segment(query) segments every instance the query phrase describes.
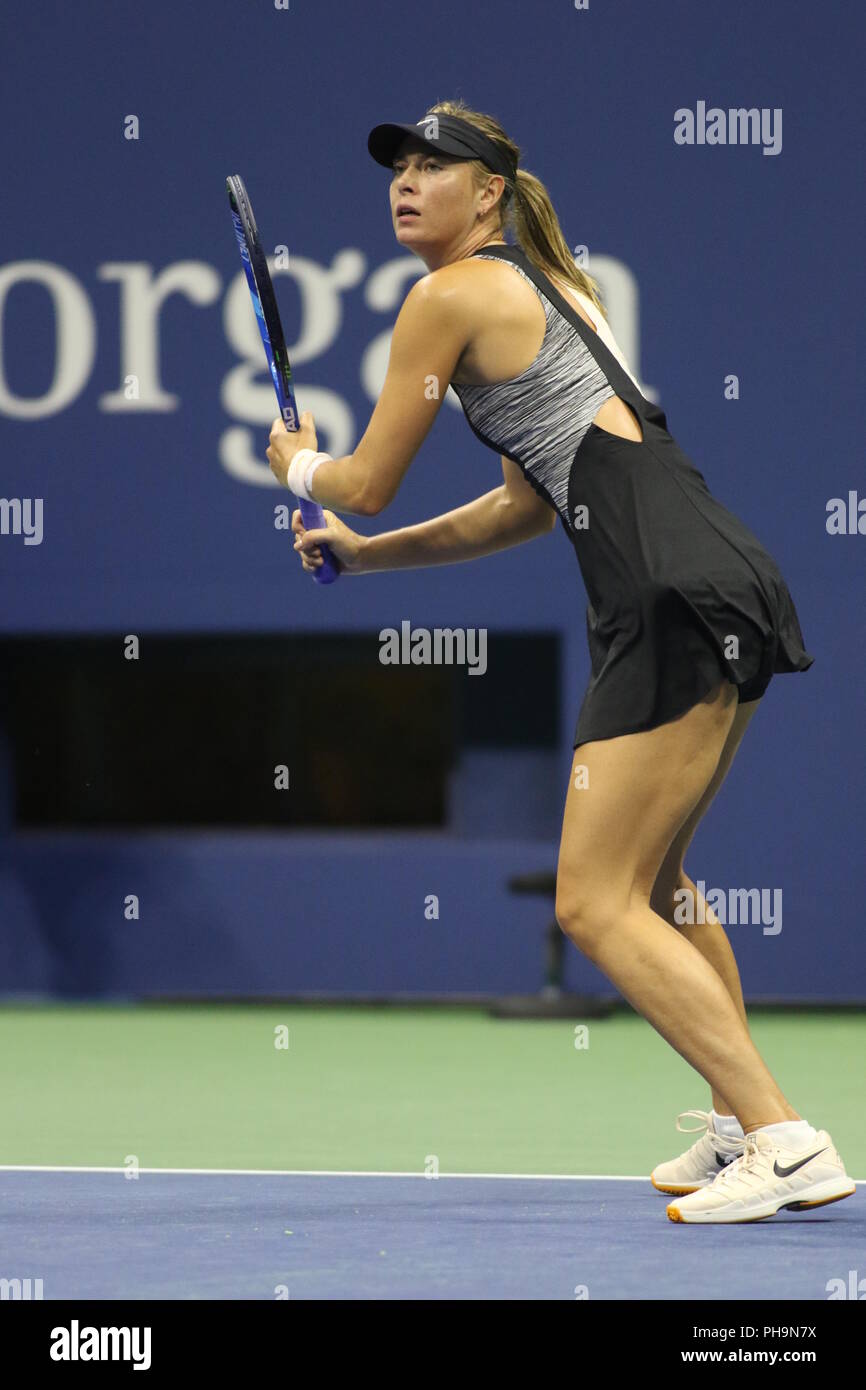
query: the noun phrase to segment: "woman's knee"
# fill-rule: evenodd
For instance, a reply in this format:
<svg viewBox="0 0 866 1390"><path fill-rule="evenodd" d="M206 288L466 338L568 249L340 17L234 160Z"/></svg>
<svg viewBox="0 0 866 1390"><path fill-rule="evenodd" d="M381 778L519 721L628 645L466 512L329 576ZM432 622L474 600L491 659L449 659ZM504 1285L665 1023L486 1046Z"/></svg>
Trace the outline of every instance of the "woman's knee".
<svg viewBox="0 0 866 1390"><path fill-rule="evenodd" d="M617 920L627 908L627 902L618 903L614 895L600 889L593 891L585 884L570 886L558 886L555 905L556 920L561 930L584 955L594 959L600 941L615 929Z"/></svg>

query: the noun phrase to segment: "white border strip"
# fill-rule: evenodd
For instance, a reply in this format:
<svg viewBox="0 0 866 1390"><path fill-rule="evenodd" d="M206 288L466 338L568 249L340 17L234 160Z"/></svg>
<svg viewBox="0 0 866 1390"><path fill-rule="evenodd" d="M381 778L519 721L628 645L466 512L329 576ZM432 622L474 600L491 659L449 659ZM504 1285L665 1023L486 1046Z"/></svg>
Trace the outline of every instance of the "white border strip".
<svg viewBox="0 0 866 1390"><path fill-rule="evenodd" d="M649 1182L649 1175L561 1174L493 1173L489 1172L469 1173L453 1173L441 1172L434 1176L417 1170L404 1171L336 1170L274 1170L171 1168L151 1168L139 1167L133 1171L143 1174L285 1177L292 1176L367 1177L417 1178L431 1180L446 1178L540 1181L596 1181ZM0 1165L0 1172L108 1173L125 1174L133 1170L123 1167L48 1165ZM866 1185L866 1179L854 1180L857 1186Z"/></svg>
<svg viewBox="0 0 866 1390"><path fill-rule="evenodd" d="M341 1170L273 1170L178 1168L152 1168L138 1167L135 1171L141 1174L181 1174L198 1175L276 1177L301 1176L425 1178L434 1181L434 1176L418 1170L402 1171ZM450 1173L440 1172L435 1177L539 1180L554 1181L604 1180L613 1181L648 1181L648 1178L633 1176L504 1173ZM0 1172L38 1172L125 1173L132 1170L123 1167L76 1166L58 1165L0 1165Z"/></svg>

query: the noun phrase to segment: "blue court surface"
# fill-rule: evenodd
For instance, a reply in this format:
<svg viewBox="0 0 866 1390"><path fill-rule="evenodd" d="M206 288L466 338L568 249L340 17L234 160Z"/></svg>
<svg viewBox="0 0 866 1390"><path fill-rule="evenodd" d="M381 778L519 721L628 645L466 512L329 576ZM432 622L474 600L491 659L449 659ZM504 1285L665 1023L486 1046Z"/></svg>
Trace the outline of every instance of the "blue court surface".
<svg viewBox="0 0 866 1390"><path fill-rule="evenodd" d="M148 1171L128 1180L122 1170L0 1170L4 1277L41 1279L43 1299L391 1299L410 1300L485 1299L750 1299L827 1300L827 1282L866 1267L866 1192L861 1184L853 1197L808 1213L783 1213L767 1221L726 1227L686 1226L667 1220L664 1199L644 1178L578 1178L440 1175Z"/></svg>

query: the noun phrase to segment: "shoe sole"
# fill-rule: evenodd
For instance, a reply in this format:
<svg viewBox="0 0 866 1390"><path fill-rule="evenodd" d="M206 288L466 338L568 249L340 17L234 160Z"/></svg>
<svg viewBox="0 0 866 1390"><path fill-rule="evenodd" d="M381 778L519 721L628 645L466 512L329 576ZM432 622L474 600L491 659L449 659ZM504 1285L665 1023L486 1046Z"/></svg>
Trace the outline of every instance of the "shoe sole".
<svg viewBox="0 0 866 1390"><path fill-rule="evenodd" d="M658 1183L651 1175L650 1180L655 1189L663 1194L680 1196L687 1195L695 1191L701 1190L704 1186L708 1186L711 1179L693 1186L689 1186L667 1185Z"/></svg>
<svg viewBox="0 0 866 1390"><path fill-rule="evenodd" d="M717 1175L716 1171L710 1176L691 1185L664 1184L656 1181L651 1173L650 1180L656 1190L667 1195L683 1196L702 1189L710 1185Z"/></svg>
<svg viewBox="0 0 866 1390"><path fill-rule="evenodd" d="M772 1211L751 1217L721 1217L712 1213L703 1213L692 1215L683 1215L673 1204L666 1209L666 1214L671 1221L687 1224L748 1224L769 1219L783 1210L801 1211L808 1210L827 1205L855 1194L857 1186L853 1184L847 1190L813 1200L798 1200L787 1202L780 1202Z"/></svg>

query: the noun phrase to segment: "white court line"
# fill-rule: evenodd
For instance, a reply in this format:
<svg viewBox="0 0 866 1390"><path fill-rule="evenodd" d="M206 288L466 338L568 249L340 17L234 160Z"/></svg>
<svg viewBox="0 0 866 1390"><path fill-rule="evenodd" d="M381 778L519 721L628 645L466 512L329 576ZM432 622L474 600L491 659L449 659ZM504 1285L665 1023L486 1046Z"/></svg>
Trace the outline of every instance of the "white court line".
<svg viewBox="0 0 866 1390"><path fill-rule="evenodd" d="M432 1181L442 1178L461 1178L503 1180L548 1181L598 1181L649 1182L649 1176L615 1175L496 1173L453 1173L441 1172L434 1176L417 1170L405 1171L335 1170L271 1170L168 1168L149 1168L139 1167L134 1170L123 1167L48 1165L0 1165L0 1172L115 1173L125 1174L131 1171L141 1174L151 1174L235 1176L268 1176L397 1177L419 1178ZM866 1179L852 1181L857 1185L866 1185Z"/></svg>
<svg viewBox="0 0 866 1390"><path fill-rule="evenodd" d="M175 1168L151 1168L137 1167L137 1173L242 1176L269 1176L394 1177L410 1177L434 1180L433 1176L418 1170L405 1171L337 1170L266 1170ZM465 1173L451 1173L439 1172L435 1177L540 1180L577 1181L581 1180L636 1181L648 1181L648 1179L634 1176L549 1174ZM23 1165L0 1165L0 1172L64 1172L125 1173L132 1170L122 1167Z"/></svg>

